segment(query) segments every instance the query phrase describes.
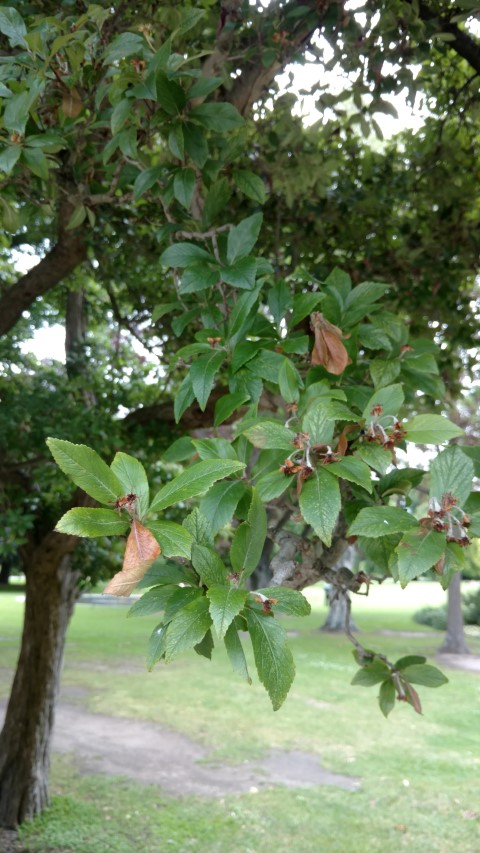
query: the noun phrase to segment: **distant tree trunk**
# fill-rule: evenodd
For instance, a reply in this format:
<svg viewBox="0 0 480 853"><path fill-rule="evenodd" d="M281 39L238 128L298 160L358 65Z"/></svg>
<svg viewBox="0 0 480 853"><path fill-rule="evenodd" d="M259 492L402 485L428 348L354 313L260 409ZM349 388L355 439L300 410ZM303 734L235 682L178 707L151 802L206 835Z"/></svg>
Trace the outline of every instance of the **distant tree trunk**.
<svg viewBox="0 0 480 853"><path fill-rule="evenodd" d="M465 641L464 630L464 625L461 596L461 573L457 572L453 576L448 589L447 618L447 633L444 641L442 645L439 649L440 653L457 654L467 654L471 653Z"/></svg>
<svg viewBox="0 0 480 853"><path fill-rule="evenodd" d="M327 586L325 592L326 597L329 607L329 611L326 619L320 630L335 632L343 632L345 629L345 622L347 611L347 601L346 594L341 590L333 586ZM345 550L341 557L342 566L348 568L352 569L355 559L355 550L354 546L349 546ZM359 630L350 616L350 630L354 631Z"/></svg>
<svg viewBox="0 0 480 853"><path fill-rule="evenodd" d="M0 586L4 585L8 585L11 571L12 565L9 558L3 558L0 569Z"/></svg>
<svg viewBox="0 0 480 853"><path fill-rule="evenodd" d="M79 574L70 570L70 552L76 544L76 537L67 537L54 532L49 534L31 555L31 562L26 572L26 599L24 623L20 654L2 731L0 735L0 826L10 828L37 814L48 804L48 792L49 752L67 628L73 611Z"/></svg>

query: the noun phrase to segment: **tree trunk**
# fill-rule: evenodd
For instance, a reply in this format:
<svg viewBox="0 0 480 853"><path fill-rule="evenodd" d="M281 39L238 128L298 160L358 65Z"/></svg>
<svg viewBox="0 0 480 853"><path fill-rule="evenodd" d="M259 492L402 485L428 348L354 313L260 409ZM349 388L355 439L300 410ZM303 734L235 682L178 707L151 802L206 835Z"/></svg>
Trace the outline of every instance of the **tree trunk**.
<svg viewBox="0 0 480 853"><path fill-rule="evenodd" d="M3 558L0 569L0 586L4 586L8 585L11 571L12 567L12 564L9 558Z"/></svg>
<svg viewBox="0 0 480 853"><path fill-rule="evenodd" d="M439 651L446 654L469 654L470 651L465 641L461 594L461 572L456 572L452 578L448 590L447 617L447 633L444 641Z"/></svg>
<svg viewBox="0 0 480 853"><path fill-rule="evenodd" d="M67 627L73 611L79 574L70 570L70 554L78 539L53 532L49 534L33 552L26 576L26 601L23 633L20 653L3 729L0 735L0 826L10 828L39 813L48 804L49 751Z"/></svg>

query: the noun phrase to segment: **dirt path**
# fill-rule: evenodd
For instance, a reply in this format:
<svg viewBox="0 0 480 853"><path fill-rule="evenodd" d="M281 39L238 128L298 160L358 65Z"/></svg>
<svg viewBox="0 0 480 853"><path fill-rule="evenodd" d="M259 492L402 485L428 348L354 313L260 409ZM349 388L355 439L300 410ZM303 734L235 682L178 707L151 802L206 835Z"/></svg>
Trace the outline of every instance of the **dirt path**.
<svg viewBox="0 0 480 853"><path fill-rule="evenodd" d="M60 704L57 710L53 746L54 751L74 754L78 769L83 773L103 773L111 775L122 775L145 784L154 784L176 796L185 795L222 796L229 793L240 793L275 785L284 785L290 787L309 787L317 785L332 785L354 791L359 785L358 779L324 770L315 756L297 751L285 752L273 750L261 759L244 761L239 766L208 762L208 750L179 733L151 723L125 718L91 713L77 706Z"/></svg>

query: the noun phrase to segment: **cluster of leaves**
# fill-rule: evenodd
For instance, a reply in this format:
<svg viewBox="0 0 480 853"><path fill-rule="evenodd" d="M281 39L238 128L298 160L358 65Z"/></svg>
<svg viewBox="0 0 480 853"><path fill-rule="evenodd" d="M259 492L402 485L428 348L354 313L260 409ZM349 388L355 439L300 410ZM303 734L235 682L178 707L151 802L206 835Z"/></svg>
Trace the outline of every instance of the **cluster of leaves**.
<svg viewBox="0 0 480 853"><path fill-rule="evenodd" d="M116 508L73 508L58 521L57 530L72 535L90 537L125 534L129 530L122 568L107 585L105 593L128 595L139 583L148 590L129 612L134 616L163 612L162 622L155 628L149 642L147 660L150 670L160 658L168 662L188 648L210 659L214 643L211 627L224 643L233 668L251 682L238 631L249 631L259 677L268 692L275 710L283 703L294 677L294 665L283 628L275 618L276 612L299 615L309 614L310 606L300 592L286 588L265 589L249 592L244 583L257 566L266 537L267 525L266 513L257 492L253 487L245 520L238 527L233 538L230 553L231 568L227 567L214 549L211 524L198 509L186 515L183 524L152 518L154 514L209 490L219 479L241 473L245 465L229 460L202 460L163 486L151 500L145 469L135 458L118 452L110 467L89 447L51 438L47 443L59 467L95 500ZM175 558L177 562L157 560L161 553L164 558ZM239 481L228 480L230 487Z"/></svg>
<svg viewBox="0 0 480 853"><path fill-rule="evenodd" d="M412 684L417 684L432 688L439 687L449 681L439 669L426 663L426 657L415 655L405 656L399 659L394 663L390 663L384 656L363 649L354 651L355 660L361 667L354 676L351 683L355 685L368 687L380 684L379 699L380 709L386 718L393 709L397 700L410 704L418 714L422 712L420 697Z"/></svg>

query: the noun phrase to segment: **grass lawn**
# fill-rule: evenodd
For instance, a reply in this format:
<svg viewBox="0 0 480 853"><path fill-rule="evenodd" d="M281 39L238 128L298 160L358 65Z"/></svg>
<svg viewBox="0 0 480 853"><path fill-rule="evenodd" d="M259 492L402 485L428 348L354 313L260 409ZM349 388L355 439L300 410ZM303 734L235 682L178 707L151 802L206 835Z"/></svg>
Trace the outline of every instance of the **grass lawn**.
<svg viewBox="0 0 480 853"><path fill-rule="evenodd" d="M480 853L480 676L450 669L449 684L437 690L419 688L425 715L417 716L411 708L400 704L386 721L376 703L377 688L350 687L355 668L348 639L318 631L325 615L322 589L308 590L313 610L306 619L285 619L297 667L297 676L286 704L275 714L252 669L253 688L237 680L220 648L211 663L193 654L148 673L144 667L145 642L156 621L154 616L126 620L126 608L78 605L69 631L63 681L66 699L75 695L90 711L151 721L173 728L209 748L214 759L234 764L263 754L272 748L305 750L317 756L323 767L360 778L362 787L354 793L330 786L296 789L276 788L222 798L172 797L155 788L104 776L80 776L71 757L54 756L51 779L52 807L40 818L21 830L21 839L30 851L89 853L273 853L396 853L403 850L413 853ZM444 594L438 585L417 582L404 591L387 583L373 590L368 598L355 598L354 613L362 642L393 658L416 652L433 657L442 635L430 631L426 637L380 636L379 630L423 631L410 617L417 608L443 602ZM15 595L1 594L0 599L0 699L6 698L13 671L21 626L22 605ZM470 649L480 655L480 638L469 638Z"/></svg>

